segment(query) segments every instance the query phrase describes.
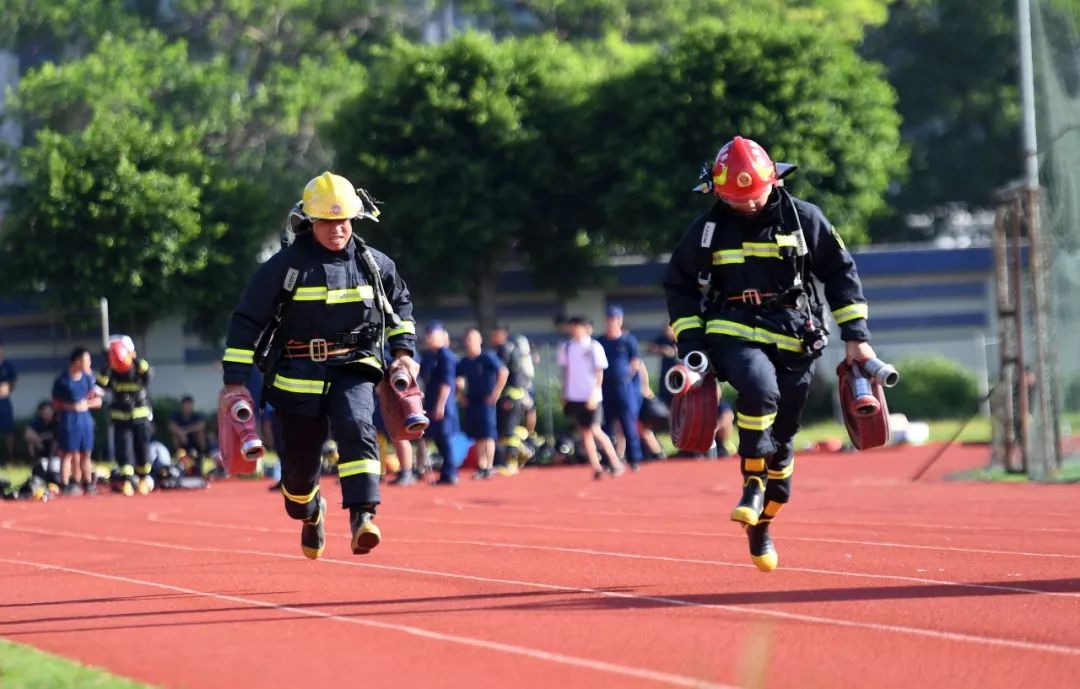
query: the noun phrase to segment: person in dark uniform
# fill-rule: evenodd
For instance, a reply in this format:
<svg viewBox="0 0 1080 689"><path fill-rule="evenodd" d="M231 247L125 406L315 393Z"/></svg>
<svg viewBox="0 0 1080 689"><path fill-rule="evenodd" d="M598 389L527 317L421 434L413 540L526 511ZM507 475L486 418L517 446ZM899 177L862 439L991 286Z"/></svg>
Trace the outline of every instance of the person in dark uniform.
<svg viewBox="0 0 1080 689"><path fill-rule="evenodd" d="M493 352L483 350L483 340L479 329L471 328L466 331L463 342L465 355L458 363L456 374L465 416L464 430L467 436L475 442L478 460L474 478L489 479L492 473L497 433L497 422L496 405L509 376L509 371Z"/></svg>
<svg viewBox="0 0 1080 689"><path fill-rule="evenodd" d="M644 366L639 356L637 339L633 335L623 332L623 309L613 304L606 310L606 329L604 335L596 339L604 349L608 362L608 367L603 376L603 430L610 438L615 439L615 423L618 422L622 434L625 439L625 460L633 472L637 471L643 456L638 428L641 394L634 389L636 373ZM641 385L639 377L637 385Z"/></svg>
<svg viewBox="0 0 1080 689"><path fill-rule="evenodd" d="M152 374L151 366L147 360L138 356L131 338L124 334L111 337L107 354L108 366L97 375L97 384L112 393L109 414L115 457L119 466L120 480L113 485L125 495L132 496L137 488L139 494L146 495L153 491L154 481L151 472L152 466L149 455L152 413L147 390Z"/></svg>
<svg viewBox="0 0 1080 689"><path fill-rule="evenodd" d="M516 470L521 462L532 454L526 444L529 434L524 425L524 421L530 385L531 355L529 351L523 351L516 340L511 340L508 325L498 324L489 332L489 341L492 351L508 371L507 381L497 402L496 419L498 442L496 450L496 464L510 466Z"/></svg>
<svg viewBox="0 0 1080 689"><path fill-rule="evenodd" d="M194 399L191 395L185 395L181 400L180 408L173 415L169 421L169 430L173 446L180 457L181 464L186 464L191 473L198 476L202 476L204 459L208 450L206 420L203 414L195 410Z"/></svg>
<svg viewBox="0 0 1080 689"><path fill-rule="evenodd" d="M4 344L0 341L0 437L4 442L5 450L4 461L10 461L14 459L15 446L14 441L14 420L13 407L10 397L15 387L18 376L15 366L5 358Z"/></svg>
<svg viewBox="0 0 1080 689"><path fill-rule="evenodd" d="M381 532L373 521L380 498L380 457L373 420L375 388L387 372L401 368L416 376L415 333L410 294L392 259L369 247L354 233L353 222L365 218L377 220L378 210L367 194L340 176L327 172L311 180L290 215L290 227L296 238L257 269L230 321L223 360L225 393L242 392L257 354L256 347L265 328L276 323L270 354L263 360L263 348L258 353L264 370L265 401L273 405L281 427L282 492L287 515L301 522L301 548L313 560L324 554L326 501L320 490L321 448L331 428L341 456L338 467L343 507L349 510L353 554L365 554L381 542Z"/></svg>
<svg viewBox="0 0 1080 689"><path fill-rule="evenodd" d="M458 409L455 392L458 359L449 346L449 335L441 323L433 322L427 326L425 333L425 352L421 361L420 378L424 391L424 409L430 421L425 437L434 443L443 461L436 485L453 485L457 483L460 459L455 456L452 439L459 432Z"/></svg>
<svg viewBox="0 0 1080 689"><path fill-rule="evenodd" d="M674 332L670 324L666 324L663 330L649 345L649 352L660 357L659 379L661 383L659 387L659 395L666 407L670 408L673 400L673 395L663 383L669 370L679 363L677 355L677 344Z"/></svg>
<svg viewBox="0 0 1080 689"><path fill-rule="evenodd" d="M737 136L720 150L711 168L705 169L699 190L720 197L711 210L693 222L671 256L664 284L670 318L681 357L694 350L705 351L719 380L728 380L737 391L736 414L744 491L730 518L746 528L752 561L762 572L774 570L779 560L768 528L789 497L794 466L793 441L807 396L815 362L826 342L822 305L811 278L819 279L846 348L848 362L874 357L867 321L868 309L854 261L819 207L791 196L778 182L795 167L775 165L760 144Z"/></svg>
<svg viewBox="0 0 1080 689"><path fill-rule="evenodd" d="M33 462L33 474L57 486L61 484L60 471L60 461L57 451L56 433L57 429L57 421L55 411L51 402L46 400L39 403L36 410L34 418L28 423L24 431L24 439Z"/></svg>
<svg viewBox="0 0 1080 689"><path fill-rule="evenodd" d="M95 385L90 352L85 347L75 347L69 358L69 367L55 379L52 393L53 407L58 411L57 428L57 448L61 457L61 486L64 494L89 493L95 492L91 455L94 443L94 421L89 410L100 408L102 403L101 390Z"/></svg>

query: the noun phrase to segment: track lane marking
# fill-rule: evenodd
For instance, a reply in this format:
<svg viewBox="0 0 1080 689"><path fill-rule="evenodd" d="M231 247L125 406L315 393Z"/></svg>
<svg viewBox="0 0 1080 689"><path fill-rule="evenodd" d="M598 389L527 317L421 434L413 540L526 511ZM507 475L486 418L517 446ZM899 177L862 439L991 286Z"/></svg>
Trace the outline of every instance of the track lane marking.
<svg viewBox="0 0 1080 689"><path fill-rule="evenodd" d="M300 608L252 598L209 592L154 581L44 563L0 557L0 562L51 571L62 572L155 588L259 608L274 610L406 634L422 638L526 657L542 661L693 689L739 689L734 686L681 675L586 658L532 649L505 643L457 635L450 635L412 626L354 617L347 617L311 608Z"/></svg>
<svg viewBox="0 0 1080 689"><path fill-rule="evenodd" d="M677 557L568 547L452 539L424 539L394 538L396 542L417 543L437 543L538 550L609 557L716 566L756 569L755 565L727 561ZM1006 585L971 583L898 575L860 573L802 567L792 567L784 566L783 571L856 578L899 581L926 584L1071 598L1080 598L1080 593L1057 592ZM251 531L295 535L295 530L276 529L265 527L215 524L208 522L165 517L151 512L147 517L150 522L157 523ZM480 523L406 518L398 518L397 521L414 521L471 525L485 525ZM634 533L620 530L616 533ZM652 533L646 531L636 533Z"/></svg>
<svg viewBox="0 0 1080 689"><path fill-rule="evenodd" d="M323 558L323 563L428 576L585 594L654 603L677 607L707 609L815 624L894 633L975 644L1080 657L1080 647L1035 642L888 624L866 622L780 611L772 609L698 602L675 598L641 595L590 588L470 575L408 567ZM191 552L225 553L308 561L305 556L243 549L228 549L185 546L152 541L32 528L17 527L13 521L0 522L0 528L11 531L85 540L92 540Z"/></svg>

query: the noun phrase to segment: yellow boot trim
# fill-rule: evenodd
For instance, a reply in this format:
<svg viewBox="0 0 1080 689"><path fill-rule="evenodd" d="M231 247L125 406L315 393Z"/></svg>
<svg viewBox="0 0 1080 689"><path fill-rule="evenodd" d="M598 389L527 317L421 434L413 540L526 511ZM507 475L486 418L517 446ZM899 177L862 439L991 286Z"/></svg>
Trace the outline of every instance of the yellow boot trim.
<svg viewBox="0 0 1080 689"><path fill-rule="evenodd" d="M783 507L785 503L769 500L766 504L763 511L763 516L771 520L776 517L776 516Z"/></svg>
<svg viewBox="0 0 1080 689"><path fill-rule="evenodd" d="M134 495L135 491L134 487L130 481L126 480L122 483L121 491L124 496L130 497Z"/></svg>
<svg viewBox="0 0 1080 689"><path fill-rule="evenodd" d="M377 546L381 541L381 530L373 521L369 521L364 524L353 534L352 543L352 549L354 554L365 554Z"/></svg>
<svg viewBox="0 0 1080 689"><path fill-rule="evenodd" d="M778 562L778 556L775 550L760 556L751 555L752 562L761 572L770 572L776 569Z"/></svg>
<svg viewBox="0 0 1080 689"><path fill-rule="evenodd" d="M733 521L752 526L757 525L759 520L759 514L751 508L746 506L738 506L731 512L730 519Z"/></svg>
<svg viewBox="0 0 1080 689"><path fill-rule="evenodd" d="M325 548L325 541L322 547L316 548L312 548L302 545L303 554L309 559L315 560L320 558L324 554ZM322 508L319 513L318 518L311 525L316 526L324 521L325 509L326 505L324 500L322 504Z"/></svg>

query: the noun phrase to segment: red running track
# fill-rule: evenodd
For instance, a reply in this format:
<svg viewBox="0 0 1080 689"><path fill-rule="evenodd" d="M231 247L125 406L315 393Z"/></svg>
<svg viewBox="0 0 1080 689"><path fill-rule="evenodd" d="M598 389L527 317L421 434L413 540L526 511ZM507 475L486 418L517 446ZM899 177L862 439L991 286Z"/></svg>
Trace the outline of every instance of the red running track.
<svg viewBox="0 0 1080 689"><path fill-rule="evenodd" d="M726 519L739 488L736 462L668 461L616 480L594 482L587 467L531 470L518 476L446 487L386 488L379 520L386 540L373 554L358 559L349 552L346 514L332 511L326 559L313 563L300 556L298 532L264 482L224 482L205 492L159 493L146 498L101 497L0 505L0 635L158 686L194 688L399 687L530 688L661 687L1080 687L1080 502L1077 487L944 482L943 472L983 465L986 448L957 447L919 484L907 480L935 448L878 451L856 455L799 455L793 500L774 525L781 569L764 575L750 565L741 531Z"/></svg>

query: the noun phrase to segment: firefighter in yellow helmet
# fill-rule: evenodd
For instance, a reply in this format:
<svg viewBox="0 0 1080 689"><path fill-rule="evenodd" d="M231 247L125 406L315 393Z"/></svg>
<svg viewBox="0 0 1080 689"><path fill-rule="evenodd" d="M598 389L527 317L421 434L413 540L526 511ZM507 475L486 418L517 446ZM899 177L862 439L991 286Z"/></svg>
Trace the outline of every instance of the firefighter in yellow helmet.
<svg viewBox="0 0 1080 689"><path fill-rule="evenodd" d="M354 233L354 224L364 219L377 221L378 211L370 196L343 177L326 171L306 184L302 201L291 210L284 247L256 271L230 321L223 361L225 393L242 391L254 364L263 372L262 402L272 403L281 425L282 490L287 515L302 522L301 545L305 556L316 560L324 552L326 502L319 485L322 447L331 426L339 449L338 471L344 508L350 511L353 553L363 555L379 544L382 535L373 520L379 501L380 460L373 420L375 387L388 370L404 367L415 377L415 328L409 291L390 257L368 246Z"/></svg>

